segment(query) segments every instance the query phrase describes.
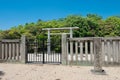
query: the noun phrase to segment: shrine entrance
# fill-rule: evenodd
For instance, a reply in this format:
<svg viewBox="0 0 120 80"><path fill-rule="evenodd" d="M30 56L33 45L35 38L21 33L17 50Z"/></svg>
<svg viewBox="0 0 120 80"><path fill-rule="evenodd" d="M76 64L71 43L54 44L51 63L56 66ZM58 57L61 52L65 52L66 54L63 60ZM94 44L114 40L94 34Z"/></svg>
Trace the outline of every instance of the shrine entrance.
<svg viewBox="0 0 120 80"><path fill-rule="evenodd" d="M47 35L46 32L44 34L44 38L40 39L42 38L31 39L27 39L27 56L26 54L27 58L27 63L52 63L53 65L53 63L57 64L55 63L60 64L62 61L62 50L61 46L62 46L61 38L62 36L60 35L64 33L62 33L51 33L52 30L61 30L59 31L64 30L70 30L70 31L69 33L65 33L66 34L70 35L71 39L72 37L72 30L74 29L78 29L78 27L69 27L65 28L44 28L42 29L43 31L48 31Z"/></svg>

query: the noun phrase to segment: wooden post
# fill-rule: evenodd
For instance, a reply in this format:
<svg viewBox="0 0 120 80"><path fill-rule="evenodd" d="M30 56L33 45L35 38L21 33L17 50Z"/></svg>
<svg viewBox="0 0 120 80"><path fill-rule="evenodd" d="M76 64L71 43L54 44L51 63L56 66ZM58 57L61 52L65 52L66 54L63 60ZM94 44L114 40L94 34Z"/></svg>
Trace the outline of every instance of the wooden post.
<svg viewBox="0 0 120 80"><path fill-rule="evenodd" d="M0 39L0 59L2 59L2 43Z"/></svg>
<svg viewBox="0 0 120 80"><path fill-rule="evenodd" d="M76 60L76 65L78 62L78 42L76 40L75 45L75 50L76 58L75 56Z"/></svg>
<svg viewBox="0 0 120 80"><path fill-rule="evenodd" d="M70 38L73 38L73 32L71 27L70 30Z"/></svg>
<svg viewBox="0 0 120 80"><path fill-rule="evenodd" d="M94 38L94 70L90 70L94 73L97 74L105 74L105 72L102 68L102 39L100 38Z"/></svg>
<svg viewBox="0 0 120 80"><path fill-rule="evenodd" d="M83 60L83 41L80 41L80 59L82 63Z"/></svg>
<svg viewBox="0 0 120 80"><path fill-rule="evenodd" d="M9 59L8 58L8 43L5 43L5 60Z"/></svg>
<svg viewBox="0 0 120 80"><path fill-rule="evenodd" d="M12 59L15 60L15 43L13 43L12 46Z"/></svg>
<svg viewBox="0 0 120 80"><path fill-rule="evenodd" d="M108 56L107 61L108 65L111 61L110 58L111 58L110 54L111 54L110 44L110 40L108 40L107 43L107 58Z"/></svg>
<svg viewBox="0 0 120 80"><path fill-rule="evenodd" d="M68 63L68 59L67 56L68 58L67 51L67 42L66 38L67 40L67 35L63 33L62 36L62 63L63 65L67 65Z"/></svg>
<svg viewBox="0 0 120 80"><path fill-rule="evenodd" d="M103 66L105 63L104 64L105 61L105 41L103 39L102 44L102 56Z"/></svg>
<svg viewBox="0 0 120 80"><path fill-rule="evenodd" d="M119 46L118 53L118 62L120 65L120 39L118 45Z"/></svg>
<svg viewBox="0 0 120 80"><path fill-rule="evenodd" d="M9 43L9 60L12 59L12 43Z"/></svg>
<svg viewBox="0 0 120 80"><path fill-rule="evenodd" d="M48 29L48 33L47 46L47 53L50 54L51 52L51 46L50 33L50 29Z"/></svg>
<svg viewBox="0 0 120 80"><path fill-rule="evenodd" d="M2 60L4 60L5 54L4 47L5 49L4 44L5 43L2 43Z"/></svg>
<svg viewBox="0 0 120 80"><path fill-rule="evenodd" d="M27 51L26 48L27 50L26 45L26 36L24 34L21 38L20 53L21 55L21 61L22 63L26 63L26 55Z"/></svg>
<svg viewBox="0 0 120 80"><path fill-rule="evenodd" d="M90 41L90 53L91 59L91 63L93 63L93 58L94 60L93 55L94 55L93 52L93 41Z"/></svg>
<svg viewBox="0 0 120 80"><path fill-rule="evenodd" d="M86 39L85 44L85 56L86 60L85 58L86 62L88 62L88 43Z"/></svg>
<svg viewBox="0 0 120 80"><path fill-rule="evenodd" d="M115 48L116 44L115 46L115 41L113 41L113 62L116 62L116 50L115 52L116 49Z"/></svg>
<svg viewBox="0 0 120 80"><path fill-rule="evenodd" d="M70 64L73 64L73 41L70 41L70 53L71 59Z"/></svg>
<svg viewBox="0 0 120 80"><path fill-rule="evenodd" d="M118 49L119 51L119 43L117 39L116 41L116 48L115 46L116 50L116 63L118 63L118 59L119 60L118 58L119 56L118 53L119 55Z"/></svg>
<svg viewBox="0 0 120 80"><path fill-rule="evenodd" d="M16 43L16 60L19 60L19 43Z"/></svg>

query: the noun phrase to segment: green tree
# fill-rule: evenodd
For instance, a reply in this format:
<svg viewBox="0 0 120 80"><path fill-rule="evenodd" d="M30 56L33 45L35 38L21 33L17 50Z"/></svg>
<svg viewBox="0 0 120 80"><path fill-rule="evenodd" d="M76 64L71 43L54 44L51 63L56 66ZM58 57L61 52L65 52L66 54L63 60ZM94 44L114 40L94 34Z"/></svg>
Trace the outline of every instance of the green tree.
<svg viewBox="0 0 120 80"><path fill-rule="evenodd" d="M110 17L108 17L105 21L104 28L102 32L103 32L105 36L120 36L120 18L112 16Z"/></svg>

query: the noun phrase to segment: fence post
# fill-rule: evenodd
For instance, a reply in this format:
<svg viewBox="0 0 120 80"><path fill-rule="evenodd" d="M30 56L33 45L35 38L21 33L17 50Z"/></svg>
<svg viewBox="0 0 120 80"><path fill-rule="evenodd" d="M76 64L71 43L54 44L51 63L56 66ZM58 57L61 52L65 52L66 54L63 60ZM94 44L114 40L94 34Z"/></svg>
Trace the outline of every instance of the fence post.
<svg viewBox="0 0 120 80"><path fill-rule="evenodd" d="M68 61L67 60L67 36L64 32L62 35L62 63L63 65L67 65Z"/></svg>
<svg viewBox="0 0 120 80"><path fill-rule="evenodd" d="M97 74L105 74L105 72L102 68L102 38L93 38L94 42L94 70L90 70L94 73Z"/></svg>
<svg viewBox="0 0 120 80"><path fill-rule="evenodd" d="M27 52L26 47L26 36L24 35L22 35L21 40L20 48L21 60L22 63L26 63L26 56Z"/></svg>
<svg viewBox="0 0 120 80"><path fill-rule="evenodd" d="M2 40L0 40L0 59L2 59Z"/></svg>
<svg viewBox="0 0 120 80"><path fill-rule="evenodd" d="M119 42L118 47L119 45L118 52L118 62L120 65L120 39Z"/></svg>

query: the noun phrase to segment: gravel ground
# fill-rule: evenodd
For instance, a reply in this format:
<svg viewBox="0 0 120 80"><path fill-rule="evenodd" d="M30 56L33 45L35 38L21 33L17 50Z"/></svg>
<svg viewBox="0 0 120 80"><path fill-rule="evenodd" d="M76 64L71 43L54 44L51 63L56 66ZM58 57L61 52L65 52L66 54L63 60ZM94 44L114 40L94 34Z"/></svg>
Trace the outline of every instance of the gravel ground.
<svg viewBox="0 0 120 80"><path fill-rule="evenodd" d="M90 70L93 69L93 66L71 66L55 65L51 65L47 64L43 65L37 64L14 64L0 63L0 80L120 80L120 67L105 67L103 68L106 72L108 74L104 75L98 75L92 74Z"/></svg>

